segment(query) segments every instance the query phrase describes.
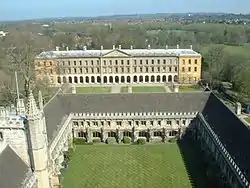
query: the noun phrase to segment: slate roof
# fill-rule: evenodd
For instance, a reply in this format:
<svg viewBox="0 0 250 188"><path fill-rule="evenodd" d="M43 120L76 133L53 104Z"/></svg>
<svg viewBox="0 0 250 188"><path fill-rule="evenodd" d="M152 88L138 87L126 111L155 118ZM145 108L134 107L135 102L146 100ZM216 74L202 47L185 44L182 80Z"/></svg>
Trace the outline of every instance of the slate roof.
<svg viewBox="0 0 250 188"><path fill-rule="evenodd" d="M246 176L246 177L250 182L250 149L248 144L250 143L250 131L238 117L228 108L213 94L209 97L206 105L202 112L203 115L211 127L218 136L220 140L223 144L234 160L239 167Z"/></svg>
<svg viewBox="0 0 250 188"><path fill-rule="evenodd" d="M47 128L47 132L49 140L53 138L53 132L57 129L57 125L61 122L63 116L68 114L71 112L85 113L88 112L92 113L117 112L180 112L191 112L200 111L203 109L210 94L211 93L194 92L196 93L151 93L123 94L65 94L60 94L56 96L50 103L46 105L44 110L46 119Z"/></svg>
<svg viewBox="0 0 250 188"><path fill-rule="evenodd" d="M17 154L8 146L6 146L6 147L0 154L0 188L16 188L20 187L22 182L24 181L26 177L26 173L30 170L29 168Z"/></svg>
<svg viewBox="0 0 250 188"><path fill-rule="evenodd" d="M159 57L180 56L200 56L200 54L191 49L140 49L114 49L116 50L124 53L134 57ZM48 51L40 53L36 58L38 59L51 58L70 58L91 57L100 57L110 52L114 51L113 49L110 49L106 50L80 50L60 51Z"/></svg>

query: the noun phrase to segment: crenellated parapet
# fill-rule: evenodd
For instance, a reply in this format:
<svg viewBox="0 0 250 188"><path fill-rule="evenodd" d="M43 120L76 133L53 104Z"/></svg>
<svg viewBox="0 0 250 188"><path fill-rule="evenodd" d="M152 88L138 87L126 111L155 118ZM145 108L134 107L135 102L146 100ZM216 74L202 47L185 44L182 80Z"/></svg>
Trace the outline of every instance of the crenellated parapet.
<svg viewBox="0 0 250 188"><path fill-rule="evenodd" d="M108 119L125 119L123 120L130 119L150 119L169 118L193 118L197 116L198 112L126 112L122 113L71 113L73 119L97 119L95 120L101 119L99 120Z"/></svg>

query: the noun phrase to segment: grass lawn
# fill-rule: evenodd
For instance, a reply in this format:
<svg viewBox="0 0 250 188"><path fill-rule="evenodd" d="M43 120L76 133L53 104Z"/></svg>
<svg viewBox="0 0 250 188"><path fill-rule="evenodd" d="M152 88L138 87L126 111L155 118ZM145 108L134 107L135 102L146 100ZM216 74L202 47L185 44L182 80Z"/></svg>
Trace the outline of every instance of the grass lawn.
<svg viewBox="0 0 250 188"><path fill-rule="evenodd" d="M167 187L172 188L184 188L192 187L191 182L177 144L160 144L156 145L128 145L130 146L122 145L100 145L82 146L78 145L69 164L69 166L63 176L62 181L63 188L121 188L163 188Z"/></svg>
<svg viewBox="0 0 250 188"><path fill-rule="evenodd" d="M110 87L77 87L76 90L77 93L110 93L111 89Z"/></svg>
<svg viewBox="0 0 250 188"><path fill-rule="evenodd" d="M127 86L125 87L121 87L121 93L128 93L128 87Z"/></svg>
<svg viewBox="0 0 250 188"><path fill-rule="evenodd" d="M134 86L136 87L132 87L132 92L135 93L154 93L161 92L165 92L165 91L164 87L160 86Z"/></svg>
<svg viewBox="0 0 250 188"><path fill-rule="evenodd" d="M245 118L245 119L249 124L250 122L250 118Z"/></svg>
<svg viewBox="0 0 250 188"><path fill-rule="evenodd" d="M200 89L198 87L194 86L180 86L179 91L183 92L187 92L186 91L188 92L195 91L200 91Z"/></svg>

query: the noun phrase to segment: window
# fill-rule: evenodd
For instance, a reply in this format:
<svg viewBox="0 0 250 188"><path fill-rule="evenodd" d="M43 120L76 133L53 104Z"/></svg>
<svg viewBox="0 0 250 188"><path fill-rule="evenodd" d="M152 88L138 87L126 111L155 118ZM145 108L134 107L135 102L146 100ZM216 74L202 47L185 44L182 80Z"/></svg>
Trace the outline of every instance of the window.
<svg viewBox="0 0 250 188"><path fill-rule="evenodd" d="M136 65L136 60L134 60L134 65Z"/></svg>
<svg viewBox="0 0 250 188"><path fill-rule="evenodd" d="M140 60L140 64L142 65L142 60Z"/></svg>
<svg viewBox="0 0 250 188"><path fill-rule="evenodd" d="M157 60L158 64L160 64L160 60Z"/></svg>
<svg viewBox="0 0 250 188"><path fill-rule="evenodd" d="M93 59L92 61L91 59L91 65L95 64L94 63Z"/></svg>
<svg viewBox="0 0 250 188"><path fill-rule="evenodd" d="M130 61L128 60L127 60L127 64L128 66Z"/></svg>
<svg viewBox="0 0 250 188"><path fill-rule="evenodd" d="M112 60L109 60L110 65L112 65Z"/></svg>
<svg viewBox="0 0 250 188"><path fill-rule="evenodd" d="M124 65L124 60L121 60L121 65Z"/></svg>
<svg viewBox="0 0 250 188"><path fill-rule="evenodd" d="M4 140L3 139L3 134L4 133L0 132L0 141Z"/></svg>
<svg viewBox="0 0 250 188"><path fill-rule="evenodd" d="M77 69L75 67L74 69L74 73L77 73Z"/></svg>
<svg viewBox="0 0 250 188"><path fill-rule="evenodd" d="M146 73L148 73L148 67L146 67Z"/></svg>
<svg viewBox="0 0 250 188"><path fill-rule="evenodd" d="M179 120L176 120L176 124L179 125L180 124Z"/></svg>
<svg viewBox="0 0 250 188"><path fill-rule="evenodd" d="M146 60L146 64L148 64L148 60Z"/></svg>
<svg viewBox="0 0 250 188"><path fill-rule="evenodd" d="M172 67L169 67L169 72L172 72Z"/></svg>
<svg viewBox="0 0 250 188"><path fill-rule="evenodd" d="M172 59L170 59L170 64L172 64Z"/></svg>
<svg viewBox="0 0 250 188"><path fill-rule="evenodd" d="M154 67L151 68L152 72L154 72Z"/></svg>
<svg viewBox="0 0 250 188"><path fill-rule="evenodd" d="M80 66L82 66L82 61L80 59L79 64L80 62Z"/></svg>
<svg viewBox="0 0 250 188"><path fill-rule="evenodd" d="M86 66L88 66L88 61L85 61Z"/></svg>
<svg viewBox="0 0 250 188"><path fill-rule="evenodd" d="M106 60L103 61L105 62L103 62L106 67Z"/></svg>
<svg viewBox="0 0 250 188"><path fill-rule="evenodd" d="M89 121L85 122L88 124L86 125L90 127L90 122Z"/></svg>
<svg viewBox="0 0 250 188"><path fill-rule="evenodd" d="M118 65L118 60L115 60L115 64Z"/></svg>
<svg viewBox="0 0 250 188"><path fill-rule="evenodd" d="M191 67L188 67L188 72L191 72Z"/></svg>
<svg viewBox="0 0 250 188"><path fill-rule="evenodd" d="M68 61L68 66L70 66L70 61Z"/></svg>
<svg viewBox="0 0 250 188"><path fill-rule="evenodd" d="M115 68L115 72L118 73L118 68Z"/></svg>
<svg viewBox="0 0 250 188"><path fill-rule="evenodd" d="M134 72L136 72L136 67L134 67Z"/></svg>
<svg viewBox="0 0 250 188"><path fill-rule="evenodd" d="M161 125L161 121L158 121L158 125Z"/></svg>
<svg viewBox="0 0 250 188"><path fill-rule="evenodd" d="M94 126L98 126L98 122L96 121L94 121L93 124Z"/></svg>
<svg viewBox="0 0 250 188"><path fill-rule="evenodd" d="M50 61L50 66L52 66L52 61Z"/></svg>
<svg viewBox="0 0 250 188"><path fill-rule="evenodd" d="M182 123L184 126L186 124L186 120L183 120Z"/></svg>
<svg viewBox="0 0 250 188"><path fill-rule="evenodd" d="M134 123L138 126L139 125L139 121L137 121Z"/></svg>
<svg viewBox="0 0 250 188"><path fill-rule="evenodd" d="M146 121L141 121L141 124L145 126L146 126Z"/></svg>
<svg viewBox="0 0 250 188"><path fill-rule="evenodd" d="M131 127L132 123L131 120L130 122L129 120L128 123Z"/></svg>
<svg viewBox="0 0 250 188"><path fill-rule="evenodd" d="M194 71L197 72L197 67L194 67Z"/></svg>
<svg viewBox="0 0 250 188"><path fill-rule="evenodd" d="M111 124L110 121L107 121L108 126L112 125Z"/></svg>
<svg viewBox="0 0 250 188"><path fill-rule="evenodd" d="M122 66L121 71L123 74L124 72L124 68Z"/></svg>
<svg viewBox="0 0 250 188"><path fill-rule="evenodd" d="M152 60L151 63L154 64L154 60Z"/></svg>
<svg viewBox="0 0 250 188"><path fill-rule="evenodd" d="M191 59L189 59L189 64L191 64Z"/></svg>
<svg viewBox="0 0 250 188"><path fill-rule="evenodd" d="M182 67L182 72L185 72L185 67Z"/></svg>
<svg viewBox="0 0 250 188"><path fill-rule="evenodd" d="M178 70L177 66L176 68L175 66L175 72L179 71Z"/></svg>
<svg viewBox="0 0 250 188"><path fill-rule="evenodd" d="M117 126L121 126L122 124L122 122L121 121L117 121L116 125L117 123Z"/></svg>
<svg viewBox="0 0 250 188"><path fill-rule="evenodd" d="M199 63L198 62L196 58L195 60L195 64Z"/></svg>
<svg viewBox="0 0 250 188"><path fill-rule="evenodd" d="M158 72L160 72L160 67L157 68Z"/></svg>
<svg viewBox="0 0 250 188"><path fill-rule="evenodd" d="M141 66L140 68L140 72L143 72L143 70Z"/></svg>
<svg viewBox="0 0 250 188"><path fill-rule="evenodd" d="M185 59L183 59L183 65L185 65Z"/></svg>
<svg viewBox="0 0 250 188"><path fill-rule="evenodd" d="M153 125L153 121L150 121L150 125L154 126Z"/></svg>
<svg viewBox="0 0 250 188"><path fill-rule="evenodd" d="M127 70L128 74L130 72L130 68L128 66Z"/></svg>
<svg viewBox="0 0 250 188"><path fill-rule="evenodd" d="M171 125L171 121L169 119L167 122L167 125Z"/></svg>
<svg viewBox="0 0 250 188"><path fill-rule="evenodd" d="M153 133L154 137L161 137L162 135L163 134L159 131Z"/></svg>
<svg viewBox="0 0 250 188"><path fill-rule="evenodd" d="M166 64L166 59L164 59L163 62L163 64Z"/></svg>
<svg viewBox="0 0 250 188"><path fill-rule="evenodd" d="M74 61L74 66L76 66L76 61Z"/></svg>

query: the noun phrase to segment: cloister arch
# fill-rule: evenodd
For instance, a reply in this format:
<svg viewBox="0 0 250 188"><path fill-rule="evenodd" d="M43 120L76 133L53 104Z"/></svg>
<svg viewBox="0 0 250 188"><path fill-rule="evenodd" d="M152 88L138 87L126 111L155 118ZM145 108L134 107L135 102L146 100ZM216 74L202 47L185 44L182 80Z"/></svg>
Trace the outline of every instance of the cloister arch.
<svg viewBox="0 0 250 188"><path fill-rule="evenodd" d="M169 75L168 78L168 82L172 82L172 75Z"/></svg>
<svg viewBox="0 0 250 188"><path fill-rule="evenodd" d="M73 77L69 76L69 83L72 83L72 78Z"/></svg>
<svg viewBox="0 0 250 188"><path fill-rule="evenodd" d="M174 77L174 82L178 82L178 76L176 74Z"/></svg>
<svg viewBox="0 0 250 188"><path fill-rule="evenodd" d="M125 83L125 77L123 76L121 76L121 83Z"/></svg>
<svg viewBox="0 0 250 188"><path fill-rule="evenodd" d="M61 77L57 77L57 81L60 85L62 82Z"/></svg>
<svg viewBox="0 0 250 188"><path fill-rule="evenodd" d="M162 80L164 82L166 82L167 81L166 76L167 75L163 75Z"/></svg>
<svg viewBox="0 0 250 188"><path fill-rule="evenodd" d="M127 76L127 83L131 83L131 81L130 76Z"/></svg>
<svg viewBox="0 0 250 188"><path fill-rule="evenodd" d="M115 83L119 83L119 77L117 76L115 76Z"/></svg>
<svg viewBox="0 0 250 188"><path fill-rule="evenodd" d="M97 83L101 83L101 77L99 76L97 76Z"/></svg>
<svg viewBox="0 0 250 188"><path fill-rule="evenodd" d="M64 75L63 79L63 83L67 83L67 79Z"/></svg>
<svg viewBox="0 0 250 188"><path fill-rule="evenodd" d="M151 78L151 82L155 82L155 76L152 75Z"/></svg>
<svg viewBox="0 0 250 188"><path fill-rule="evenodd" d="M91 83L95 83L95 77L93 76L91 76Z"/></svg>
<svg viewBox="0 0 250 188"><path fill-rule="evenodd" d="M83 78L84 77L80 76L80 83L81 83L85 82L83 80Z"/></svg>
<svg viewBox="0 0 250 188"><path fill-rule="evenodd" d="M133 78L133 82L137 82L137 76L134 76Z"/></svg>
<svg viewBox="0 0 250 188"><path fill-rule="evenodd" d="M161 82L161 76L159 74L157 77L157 82Z"/></svg>
<svg viewBox="0 0 250 188"><path fill-rule="evenodd" d="M107 83L107 76L104 76L103 79L104 83Z"/></svg>
<svg viewBox="0 0 250 188"><path fill-rule="evenodd" d="M113 77L111 75L109 78L109 82L112 83L113 83Z"/></svg>
<svg viewBox="0 0 250 188"><path fill-rule="evenodd" d="M149 81L149 76L147 76L149 75L145 76L145 82L148 83Z"/></svg>
<svg viewBox="0 0 250 188"><path fill-rule="evenodd" d="M74 83L78 83L78 79L75 75L74 78Z"/></svg>
<svg viewBox="0 0 250 188"><path fill-rule="evenodd" d="M89 77L87 75L86 79L86 83L89 83Z"/></svg>
<svg viewBox="0 0 250 188"><path fill-rule="evenodd" d="M143 76L141 76L143 75L139 76L139 82L142 83L143 81Z"/></svg>

